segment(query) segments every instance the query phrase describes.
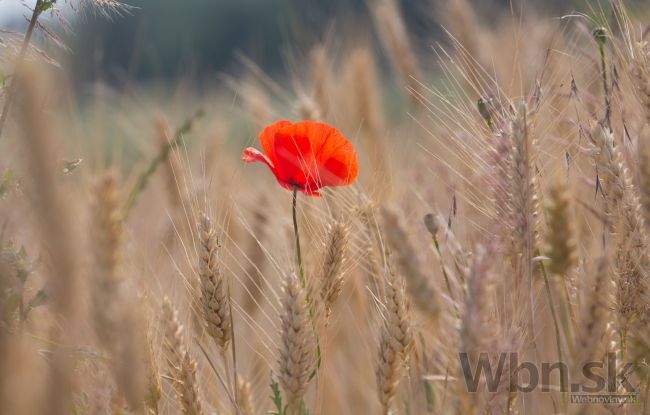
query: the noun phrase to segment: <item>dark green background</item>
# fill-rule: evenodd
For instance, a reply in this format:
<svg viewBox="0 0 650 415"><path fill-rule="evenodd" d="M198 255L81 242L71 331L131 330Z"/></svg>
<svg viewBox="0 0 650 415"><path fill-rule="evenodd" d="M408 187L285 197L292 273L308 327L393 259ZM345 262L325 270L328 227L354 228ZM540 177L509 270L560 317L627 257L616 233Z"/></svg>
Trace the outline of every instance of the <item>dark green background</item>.
<svg viewBox="0 0 650 415"><path fill-rule="evenodd" d="M67 44L71 46L70 63L75 80L82 82L99 78L112 83L176 77L186 77L199 81L214 78L220 72L237 73L241 65L235 57L237 53L242 53L261 65L269 73L286 72L288 46L303 53L329 30L335 40L342 29L351 25L361 27L371 25L367 6L374 0L128 0L134 9L128 14L108 20L101 16L88 15L73 25L73 35L68 37ZM416 48L431 54L430 45L441 36L440 22L436 21L436 5L447 0L400 0L400 5ZM525 7L545 16L554 16L576 9L586 10L587 1L529 0L524 2ZM496 14L508 11L509 2L501 0L473 0L483 23L487 25L493 24Z"/></svg>

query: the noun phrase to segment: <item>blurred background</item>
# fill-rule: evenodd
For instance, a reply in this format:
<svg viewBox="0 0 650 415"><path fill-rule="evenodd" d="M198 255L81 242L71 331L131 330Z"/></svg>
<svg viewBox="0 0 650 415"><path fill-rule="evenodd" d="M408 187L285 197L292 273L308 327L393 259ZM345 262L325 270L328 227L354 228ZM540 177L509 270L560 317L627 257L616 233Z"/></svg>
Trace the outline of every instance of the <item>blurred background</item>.
<svg viewBox="0 0 650 415"><path fill-rule="evenodd" d="M193 79L199 85L216 79L217 74L238 72L239 55L248 57L270 74L286 73L286 65L299 65L302 50L317 42L337 38L341 31L357 30L361 32L372 24L366 0L127 0L132 9L108 19L92 11L80 14L70 12L71 4L59 1L56 6L61 11L61 17L47 13L42 18L45 25L60 37L67 49L61 52L61 60L77 86L98 79L117 87L127 82L142 82L181 77ZM431 55L431 44L444 39L439 10L444 4L444 0L401 0L400 5L415 47L425 52L423 56ZM495 24L498 15L509 8L525 8L548 18L573 11L583 11L598 6L598 1L572 0L517 1L501 0L473 0L473 4L485 25ZM29 6L35 1L0 0L0 27L17 32L24 32L30 12ZM51 24L63 18L68 20L67 25ZM46 43L41 35L36 43ZM373 32L366 29L364 35Z"/></svg>

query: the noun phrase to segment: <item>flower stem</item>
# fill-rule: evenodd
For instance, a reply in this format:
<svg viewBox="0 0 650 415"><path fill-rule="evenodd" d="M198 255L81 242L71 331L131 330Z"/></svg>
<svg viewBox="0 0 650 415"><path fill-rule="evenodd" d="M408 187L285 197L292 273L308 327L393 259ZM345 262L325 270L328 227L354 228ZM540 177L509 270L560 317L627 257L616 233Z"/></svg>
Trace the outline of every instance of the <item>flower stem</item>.
<svg viewBox="0 0 650 415"><path fill-rule="evenodd" d="M303 288L306 288L306 284L303 267L301 253L300 241L298 227L296 210L297 198L297 193L298 189L295 185L293 190L292 207L292 215L294 231L296 246L296 260L300 277L301 283Z"/></svg>
<svg viewBox="0 0 650 415"><path fill-rule="evenodd" d="M607 126L611 131L610 114L611 110L610 105L610 100L608 84L607 79L607 69L605 51L605 41L599 41L599 47L601 70L601 76L603 84L604 95L605 105L605 119Z"/></svg>
<svg viewBox="0 0 650 415"><path fill-rule="evenodd" d="M547 297L555 331L555 337L559 363L564 364L562 351L560 330L559 326L549 280L544 264L540 263L541 270L543 274ZM560 390L564 407L568 409L567 385L565 385L565 379L560 368ZM539 250L535 253L539 254Z"/></svg>
<svg viewBox="0 0 650 415"><path fill-rule="evenodd" d="M293 190L292 205L292 215L296 245L296 260L302 286L306 291L306 282L303 268L297 219L296 209L297 201L297 195L298 187L294 186ZM316 374L321 365L321 350L319 337L315 330L316 338L316 347L317 365L310 375L308 380L311 380ZM312 325L315 329L314 314L314 309L309 294L307 294L306 299L308 306L310 319L312 320Z"/></svg>

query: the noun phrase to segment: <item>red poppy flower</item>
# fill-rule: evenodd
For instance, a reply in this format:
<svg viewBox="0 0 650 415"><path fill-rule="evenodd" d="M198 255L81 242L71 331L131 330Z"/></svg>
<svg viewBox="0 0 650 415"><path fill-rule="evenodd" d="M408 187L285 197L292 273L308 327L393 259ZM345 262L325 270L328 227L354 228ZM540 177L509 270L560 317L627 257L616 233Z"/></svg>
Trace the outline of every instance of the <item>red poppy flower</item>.
<svg viewBox="0 0 650 415"><path fill-rule="evenodd" d="M284 187L290 190L297 189L309 195L320 196L318 189L328 186L342 186L352 184L358 175L358 165L357 156L353 146L337 129L324 123L305 121L294 123L282 119L266 127L259 135L260 141L265 154L252 147L246 148L243 152L242 159L247 162L263 162L270 168L279 183Z"/></svg>

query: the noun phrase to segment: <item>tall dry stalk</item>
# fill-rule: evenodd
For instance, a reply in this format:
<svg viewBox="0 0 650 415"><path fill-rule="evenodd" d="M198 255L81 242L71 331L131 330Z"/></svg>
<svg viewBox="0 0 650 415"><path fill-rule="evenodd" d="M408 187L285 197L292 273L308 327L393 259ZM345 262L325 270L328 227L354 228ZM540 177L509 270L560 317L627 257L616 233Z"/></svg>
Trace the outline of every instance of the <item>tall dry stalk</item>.
<svg viewBox="0 0 650 415"><path fill-rule="evenodd" d="M184 192L185 180L183 176L182 160L179 148L175 147L170 150L167 160L163 166L165 189L168 195L169 205L173 213L177 215L182 211L185 200ZM161 153L168 144L174 139L168 122L163 116L159 116L156 120L156 136Z"/></svg>
<svg viewBox="0 0 650 415"><path fill-rule="evenodd" d="M50 363L48 396L41 401L47 403L49 413L56 415L68 413L76 381L73 374L74 360L66 350L66 346L73 345L78 335L79 302L70 300L79 298L79 267L78 238L75 234L71 213L72 207L62 190L60 169L56 166L60 159L60 151L64 146L57 135L54 120L46 116L43 110L44 95L52 91L46 86L39 68L24 66L16 70L16 85L22 92L15 102L19 122L22 128L22 143L25 149L27 166L31 179L26 188L38 218L38 226L48 253L49 271L48 292L53 313L59 318L62 324L52 328L50 343L56 345Z"/></svg>
<svg viewBox="0 0 650 415"><path fill-rule="evenodd" d="M24 60L29 47L34 30L37 26L38 20L44 10L43 4L53 4L53 1L49 0L36 0L28 25L15 65L16 69L14 73L15 76L18 72L19 68L23 65ZM0 137L1 137L13 102L16 91L17 85L12 78L12 82L7 87L6 97L0 117Z"/></svg>
<svg viewBox="0 0 650 415"><path fill-rule="evenodd" d="M485 352L497 334L492 330L490 317L493 313L492 308L492 295L494 295L494 278L490 272L490 263L488 254L485 248L479 246L476 250L476 255L470 268L467 278L467 283L465 303L465 308L462 315L461 336L461 349L471 355L472 361L476 362L480 352Z"/></svg>
<svg viewBox="0 0 650 415"><path fill-rule="evenodd" d="M575 349L577 354L574 358L577 368L581 368L583 362L601 361L610 339L607 338L607 325L611 322L613 317L611 311L614 305L614 288L610 270L610 263L605 255L598 260L593 276L589 281L589 287L580 321L579 333L576 337Z"/></svg>
<svg viewBox="0 0 650 415"><path fill-rule="evenodd" d="M578 244L575 230L572 200L565 180L557 178L550 187L548 196L547 209L546 255L551 259L548 268L553 278L549 279L545 269L542 270L553 320L556 330L556 340L558 347L558 358L561 354L560 326L563 327L565 338L570 345L572 328L575 318L575 314L571 308L571 299L570 292L574 290L572 274L578 262ZM559 316L555 307L556 303L560 311Z"/></svg>
<svg viewBox="0 0 650 415"><path fill-rule="evenodd" d="M346 77L344 87L344 92L349 109L345 114L350 117L350 128L355 130L360 128L365 152L369 155L371 166L370 173L373 194L376 200L383 200L392 190L392 176L387 143L385 124L379 90L379 83L375 59L370 49L361 47L351 51L345 67Z"/></svg>
<svg viewBox="0 0 650 415"><path fill-rule="evenodd" d="M415 106L420 105L417 97L421 96L422 88L420 84L422 80L418 61L407 32L404 20L398 6L398 2L394 0L380 0L375 3L373 10L376 23L376 29L384 47L388 54L392 64L400 78L401 82L409 88L411 103Z"/></svg>
<svg viewBox="0 0 650 415"><path fill-rule="evenodd" d="M428 318L433 318L437 317L440 310L440 304L439 295L433 283L432 277L426 274L423 270L422 265L417 253L418 251L411 241L404 224L398 213L391 209L385 208L382 213L384 228L384 235L387 241L389 247L393 250L399 269L405 280L408 292L414 303Z"/></svg>
<svg viewBox="0 0 650 415"><path fill-rule="evenodd" d="M640 200L644 222L647 229L650 225L650 122L644 127L642 128L637 145L637 161L639 181L639 192Z"/></svg>
<svg viewBox="0 0 650 415"><path fill-rule="evenodd" d="M375 210L374 205L367 200L356 209L363 229L362 249L367 278L373 289L380 297L384 297L384 283L380 264L382 251L379 233L379 226L375 217Z"/></svg>
<svg viewBox="0 0 650 415"><path fill-rule="evenodd" d="M119 390L131 409L136 410L141 407L145 393L145 378L143 369L144 357L144 339L141 332L139 311L135 306L136 297L129 291L132 287L127 287L127 282L121 275L120 263L122 236L121 198L115 173L109 171L100 176L95 184L92 208L92 231L93 261L91 269L91 287L92 313L95 332L101 345L107 349L111 359L110 364Z"/></svg>
<svg viewBox="0 0 650 415"><path fill-rule="evenodd" d="M319 44L311 50L309 56L310 62L312 94L314 101L318 108L318 111L322 119L327 120L330 114L330 96L332 89L331 61L326 48L325 44Z"/></svg>
<svg viewBox="0 0 650 415"><path fill-rule="evenodd" d="M250 263L246 269L245 274L247 277L245 284L245 296L243 305L247 313L252 314L261 308L264 297L263 293L265 282L263 278L263 272L266 261L266 256L263 246L266 241L269 228L269 217L265 208L267 201L263 195L255 205L252 212L253 218L249 243L246 253Z"/></svg>
<svg viewBox="0 0 650 415"><path fill-rule="evenodd" d="M114 318L120 306L116 301L121 280L118 268L121 254L120 250L122 238L122 223L119 209L121 201L117 180L114 172L107 172L97 178L94 186L91 213L91 234L93 254L91 288L93 324L98 338L103 345L114 345L118 332L118 323Z"/></svg>
<svg viewBox="0 0 650 415"><path fill-rule="evenodd" d="M640 186L639 193L643 211L643 216L646 227L650 226L650 47L647 42L639 42L636 46L631 64L631 72L634 83L638 93L642 114L645 119L641 126L637 144L638 155L639 183Z"/></svg>
<svg viewBox="0 0 650 415"><path fill-rule="evenodd" d="M647 41L641 41L632 46L633 52L633 58L630 67L632 78L638 93L641 106L642 113L645 117L645 124L650 126L650 46Z"/></svg>
<svg viewBox="0 0 650 415"><path fill-rule="evenodd" d="M447 27L454 39L454 46L456 50L459 63L462 68L464 77L467 84L467 90L471 91L472 96L483 93L487 86L484 78L481 72L485 65L484 52L482 39L486 38L487 34L484 28L480 25L476 14L470 2L466 0L450 0L444 3L443 15L445 16L445 27Z"/></svg>
<svg viewBox="0 0 650 415"><path fill-rule="evenodd" d="M28 25L19 50L14 63L14 71L9 83L6 87L6 97L0 117L0 137L1 137L11 109L14 104L14 100L19 86L17 79L21 77L19 73L25 62L27 54L29 50L34 31L40 29L43 34L55 43L60 43L54 31L48 30L38 19L48 10L55 8L57 0L36 0L31 11L31 16L28 20ZM95 11L99 11L102 14L107 17L113 14L118 14L131 8L118 0L80 0L80 6L88 6ZM71 10L76 11L74 6Z"/></svg>

